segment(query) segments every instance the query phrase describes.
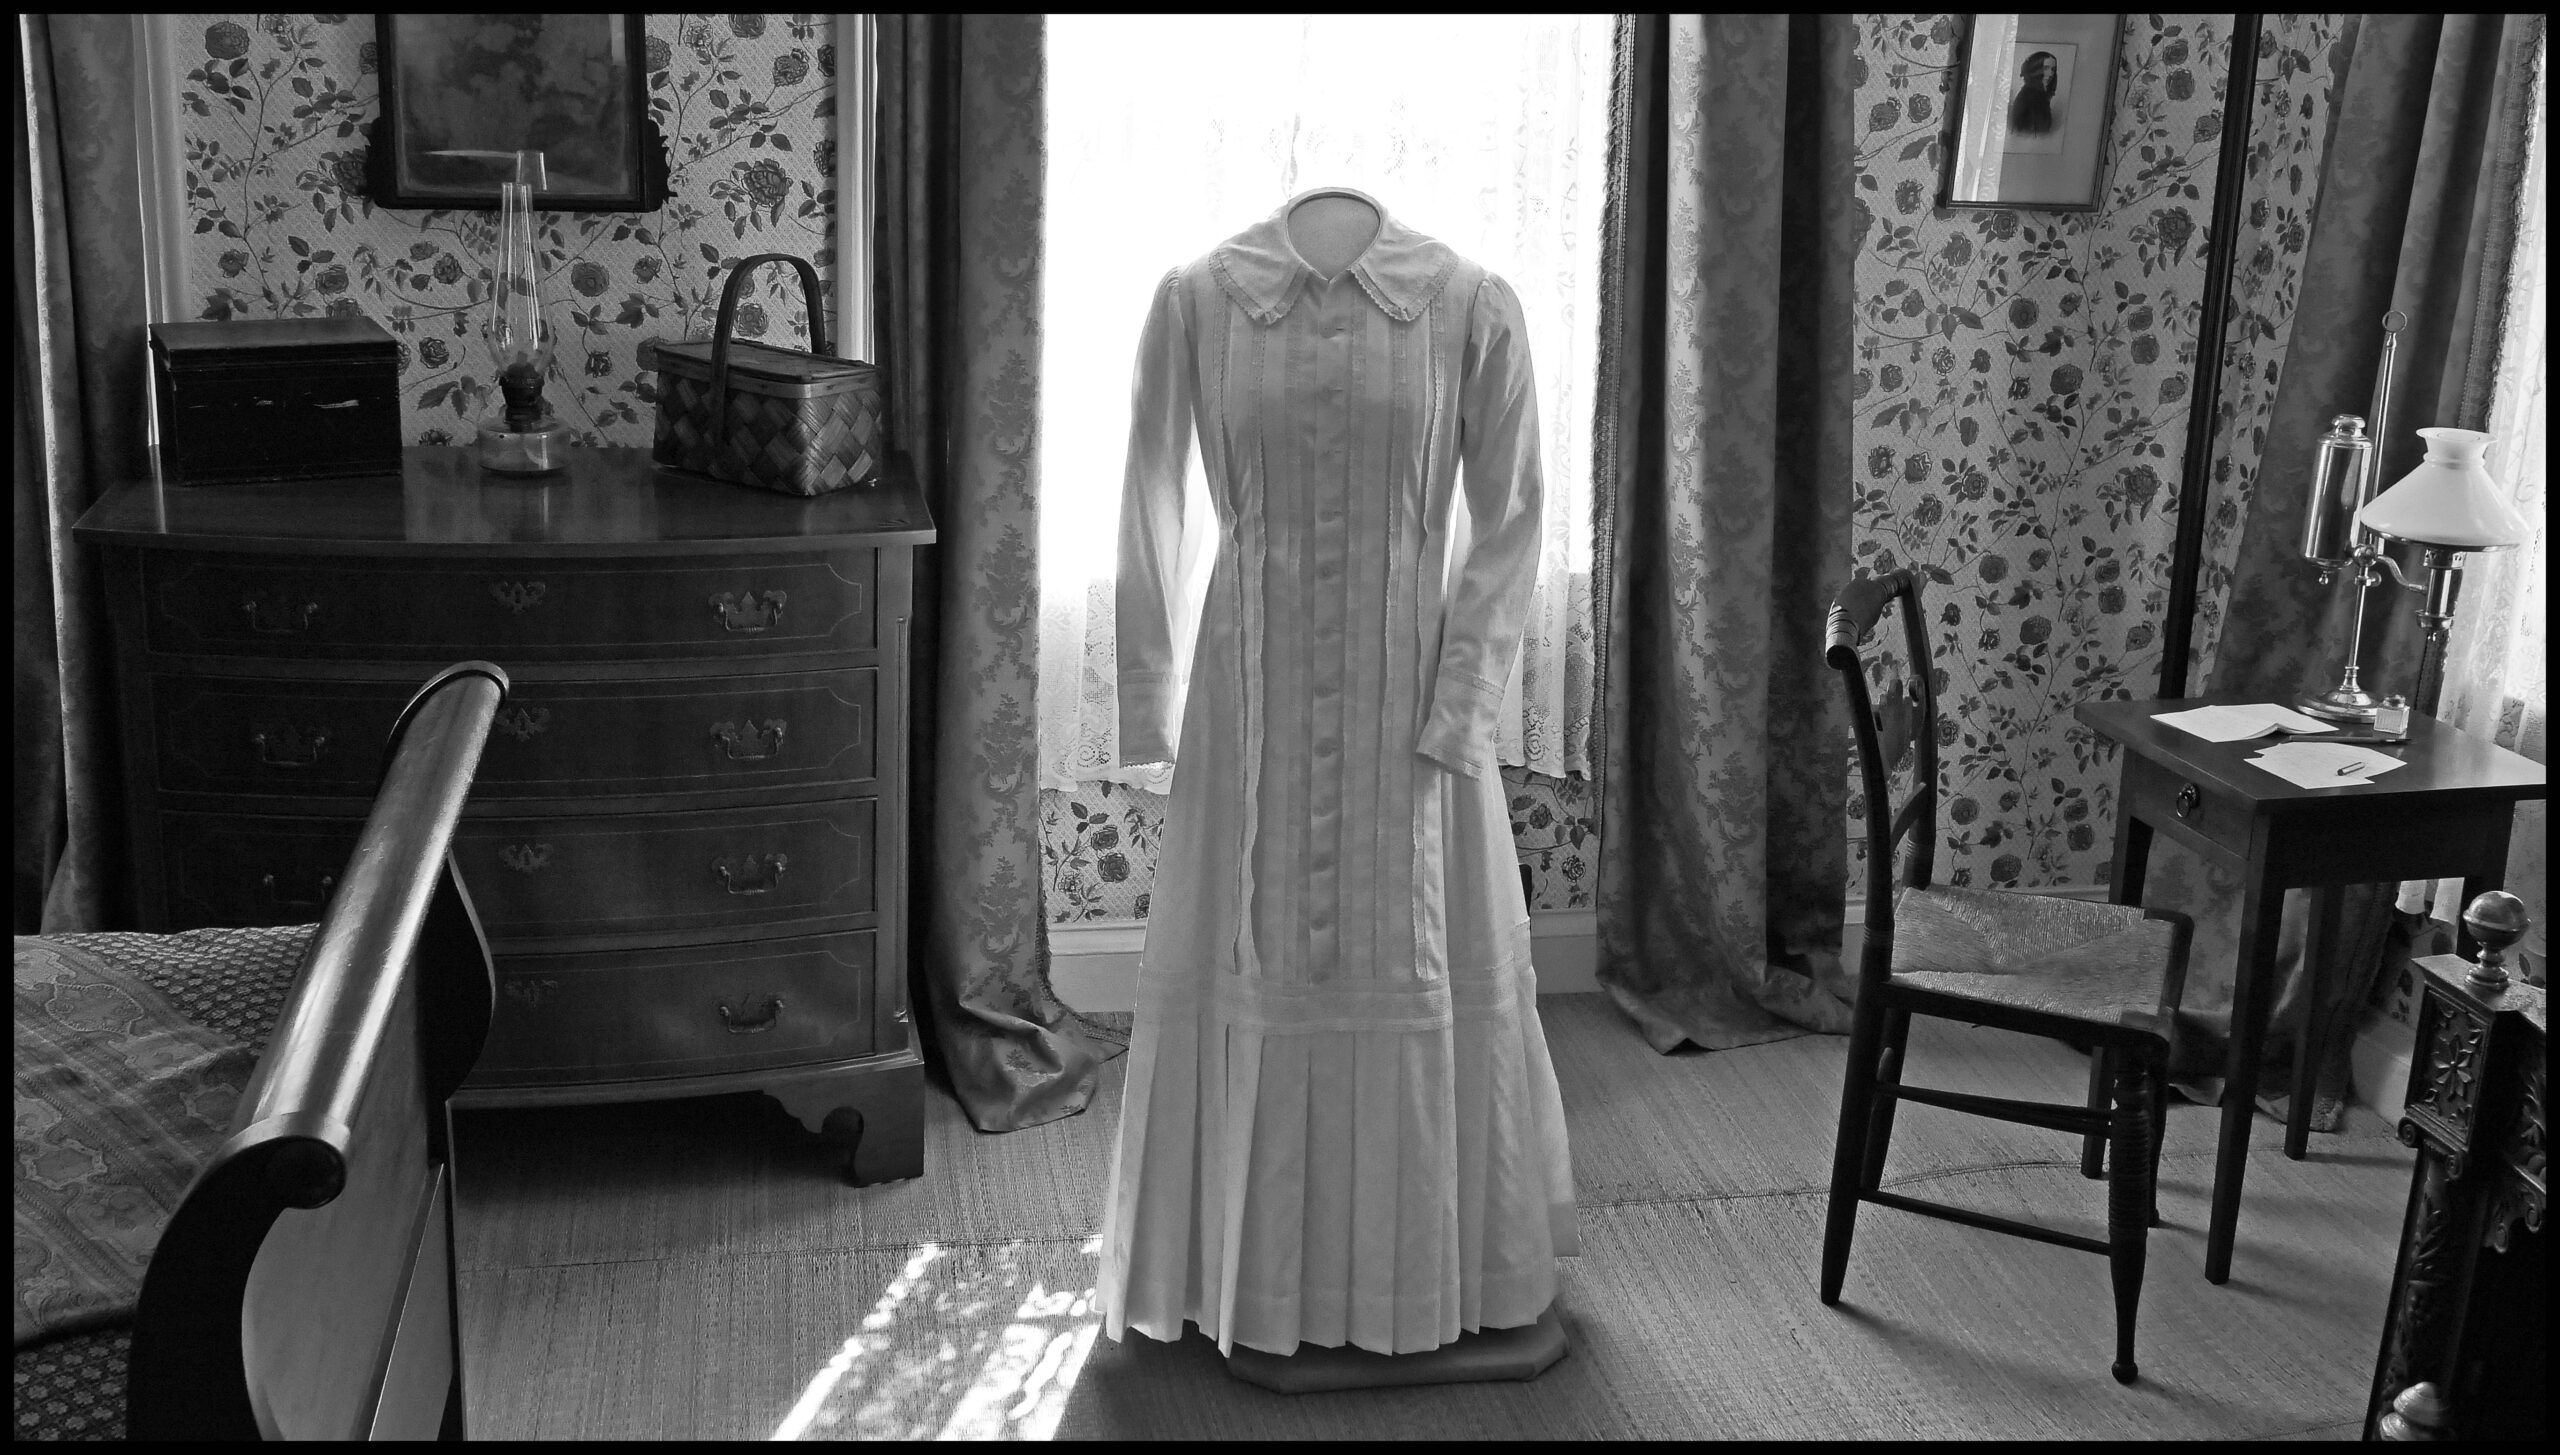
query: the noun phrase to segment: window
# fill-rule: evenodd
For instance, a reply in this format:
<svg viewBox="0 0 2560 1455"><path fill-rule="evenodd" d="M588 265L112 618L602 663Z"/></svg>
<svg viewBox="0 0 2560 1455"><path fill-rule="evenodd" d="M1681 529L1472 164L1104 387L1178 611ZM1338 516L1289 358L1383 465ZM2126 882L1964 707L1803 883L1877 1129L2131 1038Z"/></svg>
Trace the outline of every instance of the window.
<svg viewBox="0 0 2560 1455"><path fill-rule="evenodd" d="M1169 268L1191 261L1307 188L1342 184L1373 195L1398 219L1504 276L1523 298L1538 381L1547 502L1539 587L1501 736L1501 761L1556 775L1588 769L1591 668L1590 436L1613 20L1607 16L1051 16L1048 25L1049 161L1043 291L1041 773L1044 788L1104 778L1164 792L1170 774L1127 769L1117 761L1111 608L1132 367L1150 292Z"/></svg>

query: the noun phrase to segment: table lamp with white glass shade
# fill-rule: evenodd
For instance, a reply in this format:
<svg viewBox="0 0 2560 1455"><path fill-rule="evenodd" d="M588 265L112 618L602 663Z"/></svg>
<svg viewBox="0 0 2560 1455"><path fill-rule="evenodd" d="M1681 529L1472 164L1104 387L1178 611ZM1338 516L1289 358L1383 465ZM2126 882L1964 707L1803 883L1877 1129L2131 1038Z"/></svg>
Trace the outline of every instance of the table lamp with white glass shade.
<svg viewBox="0 0 2560 1455"><path fill-rule="evenodd" d="M2482 458L2492 437L2480 431L2438 427L2416 431L2427 443L2427 453L2418 466L2358 510L2356 524L2379 535L2421 546L2428 575L2420 617L2424 634L2419 680L2411 701L2415 711L2433 716L2440 695L2444 659L2461 578L2461 553L2514 548L2529 538L2530 526L2506 499L2506 491L2488 470Z"/></svg>

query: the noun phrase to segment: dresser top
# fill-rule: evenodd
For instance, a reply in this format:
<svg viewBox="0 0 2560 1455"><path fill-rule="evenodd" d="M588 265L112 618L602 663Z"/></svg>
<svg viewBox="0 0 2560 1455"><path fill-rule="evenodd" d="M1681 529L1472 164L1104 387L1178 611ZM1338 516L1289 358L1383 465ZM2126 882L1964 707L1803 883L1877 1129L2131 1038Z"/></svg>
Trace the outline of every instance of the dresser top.
<svg viewBox="0 0 2560 1455"><path fill-rule="evenodd" d="M149 481L118 486L94 504L74 526L78 539L105 544L253 552L411 556L706 555L835 547L929 544L936 538L932 517L905 460L893 457L878 483L805 499L655 467L646 448L575 449L564 473L522 480L483 473L468 446L418 446L404 449L402 474L255 484L181 486Z"/></svg>

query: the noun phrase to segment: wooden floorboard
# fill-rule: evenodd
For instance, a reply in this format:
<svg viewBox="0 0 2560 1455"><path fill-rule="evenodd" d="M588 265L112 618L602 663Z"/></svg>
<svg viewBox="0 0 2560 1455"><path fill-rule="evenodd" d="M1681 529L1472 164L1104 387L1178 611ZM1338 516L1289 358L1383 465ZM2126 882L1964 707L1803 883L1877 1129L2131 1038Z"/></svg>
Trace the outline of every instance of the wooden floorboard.
<svg viewBox="0 0 2560 1455"><path fill-rule="evenodd" d="M1559 1305L1574 1351L1537 1382L1287 1398L1227 1379L1208 1341L1101 1340L1089 1294L1124 1061L1111 1063L1086 1115L1001 1137L977 1134L946 1098L930 1100L926 1178L881 1188L845 1189L824 1146L760 1097L464 1116L460 1128L462 1277L473 1434L482 1438L766 1438L770 1437L1403 1438L2353 1438L2380 1324L2410 1156L2363 1110L2299 1164L2280 1157L2280 1125L2258 1121L2232 1283L2207 1285L2200 1266L2216 1113L2173 1106L2141 1325L2142 1383L2116 1387L2105 1260L1881 1208L1863 1208L1843 1304L1826 1310L1813 1294L1843 1040L1816 1036L1711 1054L1654 1055L1601 996L1542 999L1572 1137L1585 1252L1565 1263ZM1903 1109L1886 1185L1991 1213L2101 1233L2104 1186L2078 1177L2076 1138L1912 1105ZM1948 1089L2073 1101L2086 1088L2086 1060L2046 1041L1918 1023L1908 1075Z"/></svg>

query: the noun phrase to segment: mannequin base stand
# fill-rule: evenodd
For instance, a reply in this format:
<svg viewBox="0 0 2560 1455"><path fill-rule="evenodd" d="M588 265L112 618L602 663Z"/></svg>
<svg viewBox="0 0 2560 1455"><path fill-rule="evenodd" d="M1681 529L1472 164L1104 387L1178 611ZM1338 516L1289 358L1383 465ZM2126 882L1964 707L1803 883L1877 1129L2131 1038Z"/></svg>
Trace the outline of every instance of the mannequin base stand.
<svg viewBox="0 0 2560 1455"><path fill-rule="evenodd" d="M1228 1375L1285 1394L1462 1382L1535 1379L1568 1352L1563 1326L1552 1306L1531 1325L1464 1332L1456 1342L1427 1351L1387 1356L1347 1345L1330 1349L1302 1344L1296 1352L1285 1357L1237 1346L1225 1359Z"/></svg>

